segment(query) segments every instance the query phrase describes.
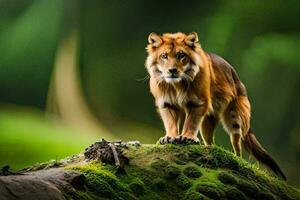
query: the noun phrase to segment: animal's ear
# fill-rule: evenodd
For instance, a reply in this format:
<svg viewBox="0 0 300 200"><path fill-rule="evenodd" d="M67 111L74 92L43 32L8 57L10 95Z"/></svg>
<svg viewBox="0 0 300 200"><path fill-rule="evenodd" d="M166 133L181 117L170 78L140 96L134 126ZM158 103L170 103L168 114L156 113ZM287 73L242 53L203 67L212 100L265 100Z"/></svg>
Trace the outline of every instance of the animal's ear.
<svg viewBox="0 0 300 200"><path fill-rule="evenodd" d="M195 32L191 32L193 33L188 34L185 39L185 43L189 46L192 47L196 44L194 43L198 43L199 42L197 33Z"/></svg>
<svg viewBox="0 0 300 200"><path fill-rule="evenodd" d="M154 46L152 47L159 47L162 43L163 42L160 36L156 33L152 32L148 37L148 43L152 45Z"/></svg>

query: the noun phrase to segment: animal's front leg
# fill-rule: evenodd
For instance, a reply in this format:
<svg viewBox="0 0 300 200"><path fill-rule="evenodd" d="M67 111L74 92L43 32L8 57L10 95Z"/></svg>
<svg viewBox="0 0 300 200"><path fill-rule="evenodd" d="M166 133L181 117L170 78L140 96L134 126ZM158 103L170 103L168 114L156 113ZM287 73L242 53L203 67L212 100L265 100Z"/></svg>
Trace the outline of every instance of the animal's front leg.
<svg viewBox="0 0 300 200"><path fill-rule="evenodd" d="M176 136L178 136L179 130L178 123L180 119L180 113L176 109L167 107L161 107L163 108L159 108L159 112L163 121L166 132L166 134L164 137L160 138L159 143L162 144L173 143L175 139Z"/></svg>
<svg viewBox="0 0 300 200"><path fill-rule="evenodd" d="M199 139L198 139L197 135L199 131L200 125L203 117L206 112L207 109L205 103L204 105L194 106L194 105L188 108L187 112L187 116L185 120L182 132L182 134L176 138L176 142L179 143L199 143Z"/></svg>

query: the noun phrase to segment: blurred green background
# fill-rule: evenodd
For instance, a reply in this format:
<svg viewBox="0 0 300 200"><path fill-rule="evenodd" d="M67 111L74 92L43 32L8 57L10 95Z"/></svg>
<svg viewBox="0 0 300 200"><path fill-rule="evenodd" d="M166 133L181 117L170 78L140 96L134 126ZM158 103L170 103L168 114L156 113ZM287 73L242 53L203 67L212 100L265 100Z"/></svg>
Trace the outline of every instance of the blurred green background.
<svg viewBox="0 0 300 200"><path fill-rule="evenodd" d="M154 107L154 103L149 91L144 63L146 55L145 49L148 34L153 31L160 33L167 32L197 32L203 48L209 52L215 52L229 61L236 69L247 88L253 111L252 126L260 141L282 167L291 183L300 187L300 108L299 104L300 100L300 2L296 0L272 0L265 2L259 0L205 1L146 1L134 0L130 1L114 0L110 1L48 0L0 0L0 166L9 163L14 170L39 162L61 158L81 151L85 147L103 137L108 139L139 140L144 143L154 143L163 133L163 127ZM228 137L220 127L216 133L216 143L230 149Z"/></svg>

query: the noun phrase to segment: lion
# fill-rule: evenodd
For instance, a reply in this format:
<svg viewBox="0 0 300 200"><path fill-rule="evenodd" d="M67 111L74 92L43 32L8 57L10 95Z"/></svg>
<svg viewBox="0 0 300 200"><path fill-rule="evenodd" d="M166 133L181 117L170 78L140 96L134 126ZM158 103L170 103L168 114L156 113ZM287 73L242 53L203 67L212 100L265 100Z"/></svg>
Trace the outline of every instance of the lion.
<svg viewBox="0 0 300 200"><path fill-rule="evenodd" d="M165 136L159 139L159 144L175 143L179 144L184 143L196 144L201 142L197 136L200 130L202 140L205 146L213 145L214 141L214 131L219 122L221 122L225 130L229 134L234 153L238 156L242 156L242 146L259 161L267 166L276 174L286 180L286 177L278 165L258 141L250 127L251 109L245 86L241 81L234 68L225 60L221 57L215 54L206 52L202 49L196 31L189 34L179 33L167 33L160 35L156 33L151 33L148 38L148 44L146 48L148 55L146 59L145 65L150 77L149 83L151 92L155 99L155 104L163 122L166 132Z"/></svg>

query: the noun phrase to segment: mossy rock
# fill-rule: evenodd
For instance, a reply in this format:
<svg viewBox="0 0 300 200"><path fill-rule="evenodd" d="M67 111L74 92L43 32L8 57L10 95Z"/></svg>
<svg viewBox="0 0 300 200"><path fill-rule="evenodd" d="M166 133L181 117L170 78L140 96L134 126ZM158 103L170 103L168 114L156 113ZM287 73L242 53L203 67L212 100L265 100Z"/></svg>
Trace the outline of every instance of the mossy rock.
<svg viewBox="0 0 300 200"><path fill-rule="evenodd" d="M213 184L205 184L201 183L196 186L196 191L207 197L211 198L212 199L221 199L225 197L225 193L224 193L221 188L220 190L218 186L214 186Z"/></svg>
<svg viewBox="0 0 300 200"><path fill-rule="evenodd" d="M259 188L254 184L245 180L239 180L239 182L237 184L237 189L238 189L243 192L248 196L250 197L257 198L261 193Z"/></svg>
<svg viewBox="0 0 300 200"><path fill-rule="evenodd" d="M124 151L125 155L129 158L129 164L125 166L125 174L118 174L106 165L93 163L101 172L106 173L110 179L102 175L105 180L110 186L115 194L111 197L125 198L123 193L129 194L133 197L139 199L234 199L298 199L300 200L300 192L296 189L271 174L261 170L243 159L235 156L234 154L216 146L208 147L204 147L200 145L173 145L143 145L138 148L130 148ZM87 166L83 165L73 170L86 171L79 169Z"/></svg>
<svg viewBox="0 0 300 200"><path fill-rule="evenodd" d="M221 172L220 174L219 172L218 178L223 184L234 185L238 184L237 183L237 179L232 175L228 172Z"/></svg>
<svg viewBox="0 0 300 200"><path fill-rule="evenodd" d="M164 170L169 164L169 162L160 158L156 157L158 158L153 159L153 161L150 165L153 169L158 170Z"/></svg>
<svg viewBox="0 0 300 200"><path fill-rule="evenodd" d="M174 162L179 165L184 165L188 163L189 161L189 156L187 154L183 153L178 153L180 154L176 154L174 158Z"/></svg>
<svg viewBox="0 0 300 200"><path fill-rule="evenodd" d="M130 147L124 150L124 154L129 160L129 164L126 164L122 173L113 165L102 163L98 161L84 162L83 159L58 166L61 170L73 170L85 176L83 188L77 189L70 184L65 187L61 187L61 179L55 186L64 193L65 198L70 200L115 199L140 199L144 200L177 199L197 200L204 199L237 199L241 200L246 199L300 199L300 191L267 172L259 169L255 166L218 146L206 147L199 145L143 145L140 147ZM51 184L56 183L51 176Z"/></svg>
<svg viewBox="0 0 300 200"><path fill-rule="evenodd" d="M153 189L157 191L165 191L168 184L167 183L164 179L160 178L157 178L152 181Z"/></svg>
<svg viewBox="0 0 300 200"><path fill-rule="evenodd" d="M187 177L183 175L181 175L177 177L175 181L176 186L177 186L181 189L185 190L191 187L193 183L192 184L192 180Z"/></svg>
<svg viewBox="0 0 300 200"><path fill-rule="evenodd" d="M183 172L187 177L192 178L200 178L198 177L202 176L202 174L198 167L193 166L189 166L185 168L184 168Z"/></svg>
<svg viewBox="0 0 300 200"><path fill-rule="evenodd" d="M226 198L232 200L247 200L247 199L246 195L242 192L235 188L232 188L225 191L226 197Z"/></svg>
<svg viewBox="0 0 300 200"><path fill-rule="evenodd" d="M135 196L140 196L144 194L145 192L145 190L144 183L139 180L134 180L133 182L129 184L129 187Z"/></svg>
<svg viewBox="0 0 300 200"><path fill-rule="evenodd" d="M211 199L205 196L200 193L196 192L189 192L185 194L184 199L187 200L209 200Z"/></svg>
<svg viewBox="0 0 300 200"><path fill-rule="evenodd" d="M138 199L182 199L183 196L186 199L252 199L282 199L284 194L285 199L300 199L300 194L298 190L288 185L287 183L268 173L259 169L255 166L227 151L222 148L216 146L210 147L204 147L200 145L190 145L186 146L180 145L151 145L143 146L136 148L130 148L125 151L125 155L129 158L130 162L125 168L126 174L115 174L114 176L120 182L111 187L116 193L117 197L119 193L117 188L122 188L123 192L131 192L131 195ZM98 166L103 169L100 162Z"/></svg>
<svg viewBox="0 0 300 200"><path fill-rule="evenodd" d="M165 177L168 179L173 179L177 178L180 174L181 172L179 168L174 165L170 165L166 166L163 170L165 174Z"/></svg>

